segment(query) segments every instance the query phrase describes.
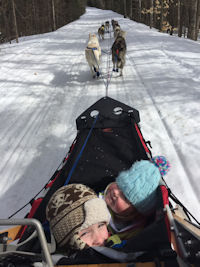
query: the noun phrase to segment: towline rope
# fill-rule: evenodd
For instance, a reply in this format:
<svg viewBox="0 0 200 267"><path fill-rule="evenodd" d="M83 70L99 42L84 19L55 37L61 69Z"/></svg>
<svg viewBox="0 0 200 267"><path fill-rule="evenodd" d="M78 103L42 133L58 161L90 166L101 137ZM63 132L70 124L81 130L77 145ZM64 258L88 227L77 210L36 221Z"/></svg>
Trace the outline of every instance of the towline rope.
<svg viewBox="0 0 200 267"><path fill-rule="evenodd" d="M106 80L104 77L102 73L102 70L98 63L94 53L94 50L97 50L97 47L96 49L90 48L92 50L95 61L97 66L98 66L99 74L100 75L96 74L98 75L96 76L100 76L103 81L106 90L105 91L105 96L108 96L108 87L111 81L112 75L112 69L110 74L110 68L113 69L110 66L111 62L110 57L112 53L111 54L111 31L109 31L110 35L108 39L110 40L110 42L109 42L107 47L107 51L106 51L102 49L101 52L107 55L106 66Z"/></svg>
<svg viewBox="0 0 200 267"><path fill-rule="evenodd" d="M89 139L98 119L99 115L97 115L88 134L82 147L72 167L64 184L65 185L67 185L68 184L75 169L77 165L79 160L81 157L84 150Z"/></svg>

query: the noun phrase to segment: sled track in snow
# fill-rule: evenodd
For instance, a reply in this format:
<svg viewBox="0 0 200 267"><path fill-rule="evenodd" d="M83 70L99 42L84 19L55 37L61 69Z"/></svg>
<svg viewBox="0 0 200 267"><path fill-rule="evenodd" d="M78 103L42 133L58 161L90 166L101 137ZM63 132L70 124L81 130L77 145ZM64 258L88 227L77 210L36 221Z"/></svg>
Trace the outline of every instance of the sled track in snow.
<svg viewBox="0 0 200 267"><path fill-rule="evenodd" d="M39 130L42 125L42 123L47 115L49 111L52 102L55 96L55 94L50 94L50 95L46 100L44 104L39 108L35 110L35 108L27 117L27 122L28 122L25 128L22 132L19 132L18 137L13 140L14 146L11 152L7 155L7 159L4 162L3 166L1 167L2 173L6 167L9 161L13 160L14 161L19 162L20 165L20 163L22 158L26 157L26 147L28 147L28 143L30 142L31 136L32 136ZM12 126L11 124L8 130L8 132L12 134L13 132L9 129L11 129L16 125L20 123L21 123L21 119L19 116L17 120ZM12 144L12 136L9 137L7 133L7 128L5 133L3 137L7 137L7 139L11 141L11 146ZM16 159L15 153L19 148L21 152L20 152L18 157ZM23 121L22 124L24 123Z"/></svg>
<svg viewBox="0 0 200 267"><path fill-rule="evenodd" d="M6 61L14 59L15 63L16 62L19 60L21 60L21 55L24 55L28 51L33 50L31 49L36 48L39 46L43 43L41 39L46 39L46 36L42 37L41 35L38 37L39 41L37 42L32 42L32 40L28 41L24 41L30 45L30 46L27 47L23 49L20 49L19 53L12 55L6 59ZM24 69L26 69L27 65L26 63L20 65L20 70L18 69L16 70L15 68L15 77L17 77L19 81L23 80L24 74L21 70ZM9 69L3 74L6 76L1 77L0 81L4 79L7 75L7 74L11 77L13 73L13 69ZM24 42L20 43L19 43L14 46L8 47L3 47L3 49L8 49L8 50L13 48L16 49L16 47L19 47L24 45ZM28 60L29 61L34 60L36 55L34 53L33 55L29 55ZM6 96L10 96L11 95L18 90L16 89ZM7 83L5 82L4 82L0 84L0 87L3 87ZM46 59L47 55L48 54L45 54L41 57L45 59ZM73 32L75 30L71 29L68 32L69 34ZM59 32L54 32L55 34L59 34ZM36 62L35 64L37 64ZM2 51L2 48L1 49Z"/></svg>
<svg viewBox="0 0 200 267"><path fill-rule="evenodd" d="M183 61L183 60L176 57L173 57L170 55L168 53L165 49L164 44L161 45L161 50L160 50L170 61L174 62L179 65L183 69L185 69L185 73L186 72L190 75L191 79L192 79L196 82L199 82L200 80L199 75L199 71L200 69L199 69L194 66L193 67L193 68L188 64L184 62Z"/></svg>
<svg viewBox="0 0 200 267"><path fill-rule="evenodd" d="M30 128L32 128L33 127L35 133L38 129L39 129L42 123L42 122L47 114L48 110L50 107L50 105L53 101L55 94L55 92L49 94L49 96L41 106L40 107L40 102L37 106L36 113L34 109L30 114L27 115L27 118L31 118L29 119L31 120L27 119L27 121L34 121L31 123ZM5 129L1 133L2 139L3 139L7 136L8 138L8 136L7 132L11 132L9 131L14 128L16 125L20 123L22 117L20 116L25 113L23 109L18 115L18 117L14 122L10 124L9 128ZM19 90L19 89L18 85L15 90L10 92L5 96L9 98L12 94ZM21 71L18 71L17 73L18 78L20 78L20 80L23 80L23 75L18 75ZM33 101L31 101L26 109L30 109L28 108L32 106ZM36 128L32 126L34 125L35 127L36 121L39 122L41 121ZM22 69L27 65L25 64L23 64L19 67ZM11 105L13 101L17 101L15 97L15 100L11 100L11 101L9 104ZM18 98L19 98L23 95L21 94L20 94L16 97ZM38 45L39 44L38 42L36 46L35 44L34 47L37 47ZM26 134L25 133L22 137L23 140L23 138ZM46 55L43 55L44 58L46 58ZM36 55L31 56L34 58L35 56ZM75 63L74 63L71 68L72 68ZM48 86L44 84L43 86ZM10 71L11 70L7 71L10 72ZM3 86L2 83L1 86ZM70 72L71 74L71 69Z"/></svg>
<svg viewBox="0 0 200 267"><path fill-rule="evenodd" d="M1 165L1 172L4 176L4 172L11 161L17 165L24 161L23 160L26 156L26 152L28 145L31 141L31 137L38 132L41 127L43 123L49 115L48 114L53 109L52 104L56 98L56 94L60 92L56 90L51 90L47 98L41 103L36 103L35 108L28 113L23 116L23 122L21 116L24 112L24 110L19 113L15 119L10 123L9 127L3 130L1 134L1 141L9 140L9 144L12 148L12 151L8 151L7 155L5 159ZM81 57L76 57L73 63L69 72L72 73L74 68L78 68L79 64L83 59L84 55ZM78 99L74 106L74 110L77 109L78 102L80 103L82 95L79 94L80 90L75 90L74 94L76 99ZM8 178L13 180L14 183L16 174L16 173L11 172ZM20 127L21 124L24 124L24 119L27 121L26 128ZM32 99L26 108L28 111L33 102ZM68 118L72 117L71 112L67 113ZM12 138L14 130L15 132L15 139ZM17 97L21 97L20 93ZM73 109L70 109L72 113L73 113ZM19 129L23 129L23 131L19 131ZM19 89L17 86L15 90ZM24 64L20 67L23 68ZM8 105L12 105L12 101L11 103ZM85 84L84 88L87 86Z"/></svg>

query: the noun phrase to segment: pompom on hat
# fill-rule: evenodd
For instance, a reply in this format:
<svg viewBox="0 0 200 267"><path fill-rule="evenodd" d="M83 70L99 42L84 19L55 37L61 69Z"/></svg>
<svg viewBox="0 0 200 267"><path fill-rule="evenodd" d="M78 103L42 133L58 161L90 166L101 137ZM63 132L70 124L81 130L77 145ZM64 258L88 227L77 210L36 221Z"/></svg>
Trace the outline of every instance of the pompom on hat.
<svg viewBox="0 0 200 267"><path fill-rule="evenodd" d="M102 198L101 200L92 189L82 184L71 184L62 187L55 192L50 199L47 206L46 211L46 216L50 224L50 228L56 240L58 247L65 247L66 251L71 249L74 250L81 250L88 246L80 239L79 234L80 231L87 228L92 225L100 222L104 222L109 223L110 215L105 202Z"/></svg>
<svg viewBox="0 0 200 267"><path fill-rule="evenodd" d="M170 165L169 161L163 156L156 156L152 158L152 163L153 161L154 165L158 167L161 174L163 176L167 174L171 166Z"/></svg>
<svg viewBox="0 0 200 267"><path fill-rule="evenodd" d="M147 214L151 212L155 208L156 204L156 190L159 184L161 177L159 170L153 163L148 160L140 160L142 161L135 162L130 169L127 170L120 173L116 179L116 182L119 188L128 200L139 212L143 214Z"/></svg>

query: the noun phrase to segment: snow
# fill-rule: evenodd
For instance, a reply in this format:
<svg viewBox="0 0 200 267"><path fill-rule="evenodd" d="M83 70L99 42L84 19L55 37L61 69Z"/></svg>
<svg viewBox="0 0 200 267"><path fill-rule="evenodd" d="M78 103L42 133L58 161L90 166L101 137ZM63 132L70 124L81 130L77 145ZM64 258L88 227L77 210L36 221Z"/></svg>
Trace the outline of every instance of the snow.
<svg viewBox="0 0 200 267"><path fill-rule="evenodd" d="M199 180L200 164L200 75L200 43L162 33L145 25L137 23L111 11L92 8L87 8L86 13L77 20L53 32L44 34L20 38L19 43L5 44L0 46L0 140L0 210L1 218L6 218L32 199L48 181L63 159L77 133L75 119L87 108L101 98L106 95L122 102L139 110L141 119L140 126L145 139L151 141L153 155L165 155L171 164L171 170L165 177L166 182L176 196L196 218L200 221L200 184ZM104 79L93 79L86 61L84 52L90 31L96 33L102 22L113 19L118 20L121 28L127 32L127 54L123 77L117 77L118 73L112 71L111 57L109 53L113 40L113 34L106 34L105 40L99 42L102 49L101 71ZM24 217L30 206L18 213L15 217ZM108 88L105 87L108 80Z"/></svg>

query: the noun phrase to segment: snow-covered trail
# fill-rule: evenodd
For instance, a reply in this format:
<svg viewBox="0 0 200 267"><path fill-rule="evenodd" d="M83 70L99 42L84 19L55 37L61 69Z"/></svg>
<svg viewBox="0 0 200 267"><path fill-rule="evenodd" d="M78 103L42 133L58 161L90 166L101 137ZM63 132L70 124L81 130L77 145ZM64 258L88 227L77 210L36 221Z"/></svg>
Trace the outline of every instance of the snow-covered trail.
<svg viewBox="0 0 200 267"><path fill-rule="evenodd" d="M86 13L80 19L65 26L55 32L24 38L19 44L3 45L1 49L0 84L0 149L2 156L0 163L0 198L1 202L0 209L1 217L6 217L29 201L46 183L60 163L76 135L75 119L81 113L100 98L107 95L139 110L141 119L141 126L145 139L151 140L154 155L165 155L171 163L172 167L166 180L174 193L196 217L200 219L199 207L200 195L200 188L197 184L199 166L197 160L193 160L192 155L199 156L199 148L200 144L196 142L199 132L200 121L199 116L199 82L200 64L199 45L187 40L180 40L175 37L159 33L155 30L150 30L147 26L125 19L120 15L110 11L88 8ZM85 59L84 50L86 46L89 33L96 32L102 22L112 19L118 20L121 28L127 32L127 54L123 77L115 77L119 74L112 72L110 49L114 40L112 34L105 34L105 40L100 41L102 52L101 67L102 77L97 80L93 80ZM20 214L25 215L26 209Z"/></svg>

